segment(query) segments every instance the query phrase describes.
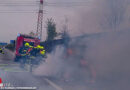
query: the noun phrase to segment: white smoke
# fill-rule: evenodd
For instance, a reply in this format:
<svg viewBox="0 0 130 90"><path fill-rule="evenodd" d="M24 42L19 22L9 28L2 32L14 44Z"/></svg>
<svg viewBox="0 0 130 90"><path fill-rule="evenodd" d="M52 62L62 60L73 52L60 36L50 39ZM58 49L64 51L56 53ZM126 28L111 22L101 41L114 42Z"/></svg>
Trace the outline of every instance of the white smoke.
<svg viewBox="0 0 130 90"><path fill-rule="evenodd" d="M35 75L46 76L55 76L58 74L56 73L60 73L58 72L62 70L61 69L63 66L63 61L62 57L64 48L60 46L56 48L57 49L46 57L48 57L45 62L42 63L34 72Z"/></svg>
<svg viewBox="0 0 130 90"><path fill-rule="evenodd" d="M109 90L109 88L113 88L110 90L120 90L124 89L126 90L130 88L128 88L129 78L130 72L129 71L130 65L129 67L130 60L129 62L130 57L129 56L130 50L129 46L130 44L129 37L130 39L129 33L130 35L130 31L124 31L122 32L115 32L105 33L98 37L90 40L88 43L88 47L86 55L86 58L91 61L92 65L94 65L95 69L96 69L97 77L98 81L99 79L103 80L102 84L107 82L110 81L108 87L105 87ZM112 84L114 85L111 85Z"/></svg>
<svg viewBox="0 0 130 90"><path fill-rule="evenodd" d="M130 16L128 2L129 4L129 0L97 0L99 1L95 0L91 4L92 6L88 8L90 9L83 8L85 9L79 9L78 13L80 14L75 15L75 17L77 22L72 22L74 23L72 27L78 28L77 29L78 34L91 33L98 33L94 35L87 38L83 38L84 42L82 42L77 40L76 39L77 43L81 43L87 45L87 49L86 49L84 57L94 66L97 74L97 81L101 81L99 87L103 87L107 90L128 90L130 89L129 84L130 80L129 77L130 73L129 71L130 65L129 67L130 60L129 62L130 57L129 56L130 50L129 45L130 47L130 42L129 37L130 39L130 33L129 28L130 30L129 23L130 25L129 16ZM58 72L60 71L59 67L66 66L63 62L61 57L62 55L63 49L57 49L54 54L49 55L47 62L48 62L45 66L44 64L39 67L35 72L36 74L41 75L54 75ZM75 32L74 32L69 35L71 35L75 34ZM74 30L72 29L72 31L76 31ZM80 50L78 51L82 53ZM81 49L81 47L78 48ZM100 89L103 90L105 89Z"/></svg>

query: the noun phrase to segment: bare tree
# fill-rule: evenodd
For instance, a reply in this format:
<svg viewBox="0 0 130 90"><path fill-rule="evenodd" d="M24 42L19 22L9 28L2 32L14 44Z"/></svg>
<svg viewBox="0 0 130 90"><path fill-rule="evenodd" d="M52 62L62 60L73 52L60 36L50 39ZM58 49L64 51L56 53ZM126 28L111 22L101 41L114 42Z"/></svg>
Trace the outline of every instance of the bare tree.
<svg viewBox="0 0 130 90"><path fill-rule="evenodd" d="M125 11L126 11L128 3L127 5L127 1L129 0L103 0L105 1L104 4L105 4L104 7L101 8L104 8L102 12L103 13L102 18L102 19L101 23L100 23L104 30L105 29L107 28L116 30L116 28L117 28L121 25L124 20Z"/></svg>

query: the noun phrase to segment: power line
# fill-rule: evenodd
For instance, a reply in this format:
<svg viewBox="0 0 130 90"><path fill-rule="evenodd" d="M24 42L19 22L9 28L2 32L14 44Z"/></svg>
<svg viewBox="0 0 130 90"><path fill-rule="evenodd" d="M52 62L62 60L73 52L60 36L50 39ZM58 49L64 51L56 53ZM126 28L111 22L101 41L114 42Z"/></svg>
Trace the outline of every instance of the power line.
<svg viewBox="0 0 130 90"><path fill-rule="evenodd" d="M29 10L31 11L25 11L27 10L23 11L25 10L19 11L14 10L10 11L12 10L6 11L0 10L0 13L38 13L38 9L37 11L33 11ZM45 14L47 14L47 12L42 13Z"/></svg>
<svg viewBox="0 0 130 90"><path fill-rule="evenodd" d="M38 3L29 3L23 2L25 3L0 3L1 4L40 4Z"/></svg>
<svg viewBox="0 0 130 90"><path fill-rule="evenodd" d="M5 4L1 5L0 3L0 6L5 7L9 6L10 7L16 7L27 6L25 7L35 6L36 7L38 5L19 5L21 4L13 5L6 5L8 4L3 5Z"/></svg>
<svg viewBox="0 0 130 90"><path fill-rule="evenodd" d="M50 3L46 2L45 1L44 6L61 6L59 7L64 6L85 6L89 3L87 2L62 2ZM0 3L0 6L38 6L40 4L36 2L34 3L28 3L24 2L20 3L22 2L18 3L14 2L16 3Z"/></svg>
<svg viewBox="0 0 130 90"><path fill-rule="evenodd" d="M0 2L41 2L38 0L20 0L22 1L18 0L0 0Z"/></svg>
<svg viewBox="0 0 130 90"><path fill-rule="evenodd" d="M34 1L36 2L32 1L30 3L30 0L26 1L21 1L11 2L7 2L8 1L6 0L6 2L2 2L0 0L0 7L3 7L1 8L6 7L24 7L24 8L25 9L25 7L33 7L39 6L39 1ZM45 1L44 6L48 6L51 7L49 6L54 7L74 7L83 6L87 6L88 2L56 2L48 3L50 2L46 2ZM38 11L38 10L0 10L0 13L37 13ZM11 0L13 1L15 0Z"/></svg>
<svg viewBox="0 0 130 90"><path fill-rule="evenodd" d="M37 12L1 12L0 10L0 13L39 13Z"/></svg>

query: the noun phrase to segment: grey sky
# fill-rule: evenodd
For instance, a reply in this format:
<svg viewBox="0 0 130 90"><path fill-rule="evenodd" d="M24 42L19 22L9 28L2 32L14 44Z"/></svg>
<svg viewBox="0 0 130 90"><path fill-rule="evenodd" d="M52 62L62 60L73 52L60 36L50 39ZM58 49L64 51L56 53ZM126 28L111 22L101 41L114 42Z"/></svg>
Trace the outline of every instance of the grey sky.
<svg viewBox="0 0 130 90"><path fill-rule="evenodd" d="M36 30L37 20L37 13L0 13L0 41L10 41L8 40L15 39L17 34L18 33L29 33L30 31L34 31ZM71 31L69 32L76 32L71 30L73 30L75 30L75 25L77 24L72 22L77 22L78 20L76 16L78 15L78 11L80 11L82 7L81 6L77 7L61 7L46 6L45 5L44 10L46 10L46 14L44 14L44 22L45 22L47 18L49 18L53 17L57 24L57 30L60 31L61 27L64 23L64 20L66 16L69 20L69 28L70 26ZM38 7L23 7L17 6L13 7L9 6L0 6L0 10L23 10L27 9L28 10L38 10ZM29 1L33 2L33 1L35 2L36 0L0 0L0 3L6 2L7 3L14 3L16 1L18 2L23 1ZM65 0L47 0L45 1L51 3L55 2L60 3L58 2L62 2ZM87 0L67 0L64 2L78 2L87 1ZM45 37L46 31L45 33L45 28L44 28L44 34L43 39L45 39L46 35ZM45 27L45 25L44 23L44 27Z"/></svg>

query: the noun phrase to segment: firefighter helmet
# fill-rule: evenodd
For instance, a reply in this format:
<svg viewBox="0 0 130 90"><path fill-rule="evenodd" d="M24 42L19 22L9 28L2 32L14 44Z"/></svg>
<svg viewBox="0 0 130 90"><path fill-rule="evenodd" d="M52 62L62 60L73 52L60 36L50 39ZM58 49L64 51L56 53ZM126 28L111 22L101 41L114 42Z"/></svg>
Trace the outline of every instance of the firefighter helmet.
<svg viewBox="0 0 130 90"><path fill-rule="evenodd" d="M39 52L41 53L39 54L44 55L45 54L45 50L43 50Z"/></svg>
<svg viewBox="0 0 130 90"><path fill-rule="evenodd" d="M25 43L25 47L29 47L31 45L29 43Z"/></svg>
<svg viewBox="0 0 130 90"><path fill-rule="evenodd" d="M42 47L41 45L40 49L44 49L43 45Z"/></svg>
<svg viewBox="0 0 130 90"><path fill-rule="evenodd" d="M38 44L36 48L39 49L40 49L41 46L39 45Z"/></svg>

